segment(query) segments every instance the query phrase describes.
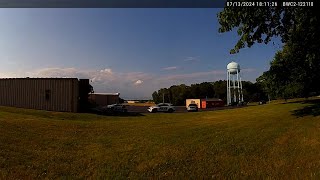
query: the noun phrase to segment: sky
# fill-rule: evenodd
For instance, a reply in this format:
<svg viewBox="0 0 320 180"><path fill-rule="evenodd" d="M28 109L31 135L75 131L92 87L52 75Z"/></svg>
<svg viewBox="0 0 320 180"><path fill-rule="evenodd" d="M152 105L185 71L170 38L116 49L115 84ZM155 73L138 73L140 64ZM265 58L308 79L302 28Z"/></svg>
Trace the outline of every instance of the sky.
<svg viewBox="0 0 320 180"><path fill-rule="evenodd" d="M199 8L189 9L177 8L161 9L151 8L147 9L133 8L115 9L117 8L95 9L9 9L1 8L0 13L0 78L17 77L67 77L88 78L96 93L120 92L120 97L127 99L150 99L153 92L161 88L168 88L173 85L182 84L190 85L196 83L217 81L226 79L226 65L232 61L239 62L241 69L242 80L253 81L269 68L269 64L276 51L280 50L281 44L278 38L274 38L272 42L267 45L263 44L256 44L250 48L241 49L238 54L232 55L228 52L234 47L239 38L236 31L225 33L218 33L219 23L216 15L223 9L215 8Z"/></svg>

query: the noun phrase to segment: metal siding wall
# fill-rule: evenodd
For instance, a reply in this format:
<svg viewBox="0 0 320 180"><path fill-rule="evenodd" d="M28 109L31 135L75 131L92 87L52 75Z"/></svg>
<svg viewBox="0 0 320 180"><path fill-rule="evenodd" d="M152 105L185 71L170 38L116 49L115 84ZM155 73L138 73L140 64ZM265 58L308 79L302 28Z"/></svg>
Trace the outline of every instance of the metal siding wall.
<svg viewBox="0 0 320 180"><path fill-rule="evenodd" d="M71 111L70 105L71 107L72 92L72 81L70 80L68 81L67 81L65 85L66 87L67 92L66 90L67 98L66 96L67 101L65 101L65 107L63 107L67 110L65 111Z"/></svg>
<svg viewBox="0 0 320 180"><path fill-rule="evenodd" d="M6 90L5 85L5 81L0 81L0 105L4 105L5 103L5 98L2 97L5 97L6 95L5 88Z"/></svg>
<svg viewBox="0 0 320 180"><path fill-rule="evenodd" d="M7 93L8 97L7 95L8 101L8 105L12 106L12 97L11 97L9 92L12 91L10 92L14 92L10 89L12 89L9 85L7 88ZM11 83L10 81L12 80L10 80L8 83L8 86L10 82Z"/></svg>
<svg viewBox="0 0 320 180"><path fill-rule="evenodd" d="M78 103L79 105L78 101L79 93L79 81L77 80L73 80L73 85L74 89L73 96L73 103L72 101L73 105L73 112L78 112L78 107L79 109Z"/></svg>
<svg viewBox="0 0 320 180"><path fill-rule="evenodd" d="M108 105L109 101L108 103L108 96L102 95L96 95L96 100L97 104L101 105L99 106L104 106Z"/></svg>
<svg viewBox="0 0 320 180"><path fill-rule="evenodd" d="M0 106L9 106L27 108L48 110L55 111L60 111L77 112L78 104L78 80L74 78L75 79L67 79L58 78L60 79L48 78L32 78L28 79L18 78L16 79L0 79ZM49 102L45 98L45 90L50 90L51 92Z"/></svg>
<svg viewBox="0 0 320 180"><path fill-rule="evenodd" d="M71 103L71 99L70 101L72 95L71 93L72 89L71 88L72 84L69 86L66 85L69 84L70 84L70 80L69 79L66 83L65 81L65 88L66 92L65 90L66 97L66 101L63 102L65 102L64 105L64 111L70 111L69 103Z"/></svg>
<svg viewBox="0 0 320 180"><path fill-rule="evenodd" d="M23 93L23 92L27 91L27 88L24 87L27 83L20 80L19 81L17 84L17 87L14 87L14 88L17 93L17 97L16 95L14 100L15 102L17 107L24 107L26 105L27 99L27 98L31 96L24 96Z"/></svg>
<svg viewBox="0 0 320 180"><path fill-rule="evenodd" d="M5 81L5 98L4 96L5 100L5 104L8 105L10 105L10 101L9 103L10 97L8 97L9 95L8 91L9 93L9 88L8 84L9 86L9 81Z"/></svg>
<svg viewBox="0 0 320 180"><path fill-rule="evenodd" d="M71 102L70 99L72 94L71 93L71 87L66 85L70 83L70 79L69 81L65 82L65 90L66 90L64 94L66 94L66 101L64 101L64 111L70 111L69 108L69 103Z"/></svg>
<svg viewBox="0 0 320 180"><path fill-rule="evenodd" d="M9 100L10 102L9 92L8 94L9 90L9 86L8 86L10 82L7 81L5 82L6 86L5 90L6 94L5 92L6 96L4 98L6 99L6 103L5 104L9 106L10 104Z"/></svg>
<svg viewBox="0 0 320 180"><path fill-rule="evenodd" d="M25 84L26 83L19 80L19 83L18 81L16 87L13 87L14 91L13 94L17 94L12 96L14 96L13 98L14 103L15 101L15 107L24 107L26 101L25 99L29 96L23 96L23 92L26 91L26 88L22 88Z"/></svg>
<svg viewBox="0 0 320 180"><path fill-rule="evenodd" d="M16 104L14 103L16 99L16 98L15 94L14 96L11 95L11 91L14 95L16 91L16 88L11 86L10 87L10 91L9 92L12 98L10 98L10 105L13 106Z"/></svg>
<svg viewBox="0 0 320 180"><path fill-rule="evenodd" d="M90 94L89 96L89 100L93 101L94 102L98 105L100 106L104 106L117 103L119 102L119 95L111 95L95 94Z"/></svg>
<svg viewBox="0 0 320 180"><path fill-rule="evenodd" d="M120 96L116 95L107 95L108 99L108 101L107 99L108 104L114 104L118 103L118 97Z"/></svg>
<svg viewBox="0 0 320 180"><path fill-rule="evenodd" d="M37 98L36 96L38 95L33 96L35 97L29 96L28 100L30 103L30 108L35 109L36 109L35 102L34 104L34 99L38 99ZM28 80L28 83L30 88L33 87L34 87L34 81L30 80ZM36 94L37 94L37 92L33 92Z"/></svg>
<svg viewBox="0 0 320 180"><path fill-rule="evenodd" d="M74 103L74 96L73 98L74 94L74 88L75 90L74 85L75 84L73 80L70 80L70 86L67 86L71 89L68 91L70 94L69 101L68 101L69 103L67 105L68 111L73 112L73 108L74 106L73 101Z"/></svg>
<svg viewBox="0 0 320 180"><path fill-rule="evenodd" d="M8 94L9 90L9 87L10 89L9 84L11 82L7 81L6 82L6 89L5 87L6 94L5 99L6 97L6 105L10 105L10 101L9 103L10 100L9 93Z"/></svg>

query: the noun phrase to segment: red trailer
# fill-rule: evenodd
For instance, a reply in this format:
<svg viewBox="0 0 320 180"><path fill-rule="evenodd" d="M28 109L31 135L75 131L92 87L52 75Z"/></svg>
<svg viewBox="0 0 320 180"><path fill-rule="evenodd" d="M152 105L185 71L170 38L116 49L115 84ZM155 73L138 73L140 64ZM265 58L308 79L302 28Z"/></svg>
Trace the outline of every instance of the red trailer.
<svg viewBox="0 0 320 180"><path fill-rule="evenodd" d="M220 99L211 98L209 99L201 99L201 107L202 109L211 108L218 107L222 107L224 106L224 102Z"/></svg>

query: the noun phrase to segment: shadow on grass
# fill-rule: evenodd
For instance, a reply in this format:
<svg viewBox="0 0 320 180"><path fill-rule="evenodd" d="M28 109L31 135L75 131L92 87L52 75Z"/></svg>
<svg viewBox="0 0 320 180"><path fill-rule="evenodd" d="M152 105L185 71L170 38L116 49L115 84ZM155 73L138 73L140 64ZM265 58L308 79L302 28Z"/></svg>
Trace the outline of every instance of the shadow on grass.
<svg viewBox="0 0 320 180"><path fill-rule="evenodd" d="M146 116L140 113L134 112L101 112L91 111L89 112L85 112L87 113L99 115L104 116L114 116L125 117L140 116Z"/></svg>
<svg viewBox="0 0 320 180"><path fill-rule="evenodd" d="M310 115L315 116L319 116L320 114L320 99L315 99L317 100L306 100L300 103L305 104L311 104L311 105L303 107L304 108L298 109L293 111L293 115L297 116L298 117L302 117ZM297 103L296 101L295 103Z"/></svg>
<svg viewBox="0 0 320 180"><path fill-rule="evenodd" d="M291 101L283 102L280 104L294 104L299 103L304 104L309 100L300 100L296 101Z"/></svg>
<svg viewBox="0 0 320 180"><path fill-rule="evenodd" d="M320 99L307 99L297 100L289 101L292 100L293 99L287 99L289 100L287 102L283 102L280 104L293 104L297 103L304 104L314 104L319 103L320 105Z"/></svg>

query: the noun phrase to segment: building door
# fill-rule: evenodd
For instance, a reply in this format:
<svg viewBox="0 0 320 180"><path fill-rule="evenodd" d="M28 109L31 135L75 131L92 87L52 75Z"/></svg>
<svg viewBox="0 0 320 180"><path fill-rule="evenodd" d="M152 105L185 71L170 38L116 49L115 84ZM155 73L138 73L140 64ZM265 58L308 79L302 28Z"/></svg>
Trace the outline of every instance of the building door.
<svg viewBox="0 0 320 180"><path fill-rule="evenodd" d="M204 100L205 101L201 101L201 108L204 109L206 108L206 101Z"/></svg>

